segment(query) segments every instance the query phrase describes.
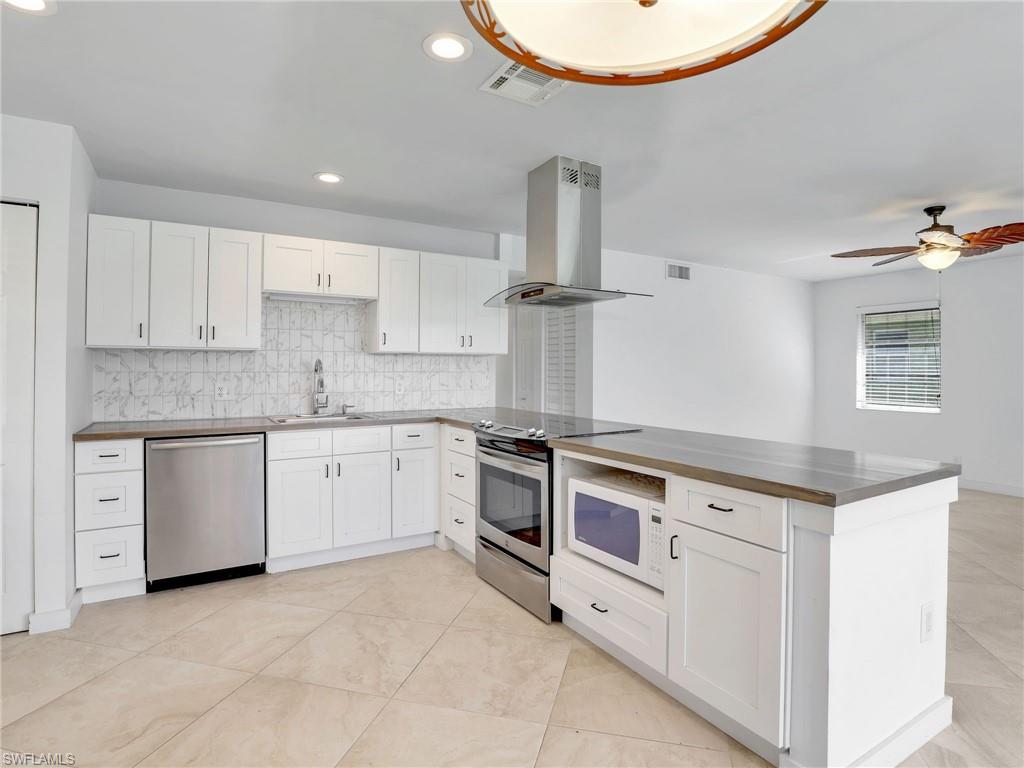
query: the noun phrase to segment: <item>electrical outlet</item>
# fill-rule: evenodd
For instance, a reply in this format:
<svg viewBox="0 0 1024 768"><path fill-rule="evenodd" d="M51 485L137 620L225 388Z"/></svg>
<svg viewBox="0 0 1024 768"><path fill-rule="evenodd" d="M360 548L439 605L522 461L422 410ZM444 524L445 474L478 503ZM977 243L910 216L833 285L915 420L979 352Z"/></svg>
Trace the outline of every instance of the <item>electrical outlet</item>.
<svg viewBox="0 0 1024 768"><path fill-rule="evenodd" d="M921 605L920 622L920 642L923 643L929 642L932 638L934 633L934 604L929 601Z"/></svg>
<svg viewBox="0 0 1024 768"><path fill-rule="evenodd" d="M228 384L217 384L215 388L215 401L230 401L235 399L234 397L233 388Z"/></svg>
<svg viewBox="0 0 1024 768"><path fill-rule="evenodd" d="M405 395L405 389L404 382L401 377L397 377L395 383L395 395Z"/></svg>

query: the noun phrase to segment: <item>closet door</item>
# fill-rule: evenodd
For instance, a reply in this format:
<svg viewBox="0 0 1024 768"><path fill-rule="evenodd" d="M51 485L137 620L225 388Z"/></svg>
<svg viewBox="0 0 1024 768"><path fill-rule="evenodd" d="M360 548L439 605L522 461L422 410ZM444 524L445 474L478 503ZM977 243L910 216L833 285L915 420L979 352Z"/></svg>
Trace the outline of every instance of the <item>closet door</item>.
<svg viewBox="0 0 1024 768"><path fill-rule="evenodd" d="M262 234L249 232L220 229L210 229L208 305L209 333L208 344L209 348L259 349L261 340Z"/></svg>
<svg viewBox="0 0 1024 768"><path fill-rule="evenodd" d="M150 221L92 214L89 216L88 231L86 325L86 345L97 347L145 347L149 344L150 238Z"/></svg>
<svg viewBox="0 0 1024 768"><path fill-rule="evenodd" d="M205 227L152 221L152 235L150 281L150 347L195 348L207 346L207 306L209 229Z"/></svg>

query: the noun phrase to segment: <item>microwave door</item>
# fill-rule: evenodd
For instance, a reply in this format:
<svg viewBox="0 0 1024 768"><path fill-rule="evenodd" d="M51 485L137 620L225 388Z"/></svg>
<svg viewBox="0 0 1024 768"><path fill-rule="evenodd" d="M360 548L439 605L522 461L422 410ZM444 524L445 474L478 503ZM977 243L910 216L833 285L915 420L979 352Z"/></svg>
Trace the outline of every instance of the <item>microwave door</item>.
<svg viewBox="0 0 1024 768"><path fill-rule="evenodd" d="M648 575L648 538L649 504L644 500L630 495L571 481L570 532L569 547L583 555L638 580L645 581Z"/></svg>

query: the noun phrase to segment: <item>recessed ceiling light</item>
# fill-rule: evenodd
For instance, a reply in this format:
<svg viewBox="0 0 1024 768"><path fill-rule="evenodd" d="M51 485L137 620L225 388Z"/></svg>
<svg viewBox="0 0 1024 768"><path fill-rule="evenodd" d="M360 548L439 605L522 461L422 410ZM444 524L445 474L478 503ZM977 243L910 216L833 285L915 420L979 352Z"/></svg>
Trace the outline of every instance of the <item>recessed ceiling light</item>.
<svg viewBox="0 0 1024 768"><path fill-rule="evenodd" d="M454 62L466 60L472 54L473 48L471 41L464 37L450 33L436 33L427 37L423 43L423 48L427 55L439 61Z"/></svg>
<svg viewBox="0 0 1024 768"><path fill-rule="evenodd" d="M54 0L3 0L4 4L23 12L38 15L50 15L56 12L56 8Z"/></svg>
<svg viewBox="0 0 1024 768"><path fill-rule="evenodd" d="M340 175L332 172L319 172L314 174L314 178L319 181L330 184L336 184L341 182L345 179Z"/></svg>

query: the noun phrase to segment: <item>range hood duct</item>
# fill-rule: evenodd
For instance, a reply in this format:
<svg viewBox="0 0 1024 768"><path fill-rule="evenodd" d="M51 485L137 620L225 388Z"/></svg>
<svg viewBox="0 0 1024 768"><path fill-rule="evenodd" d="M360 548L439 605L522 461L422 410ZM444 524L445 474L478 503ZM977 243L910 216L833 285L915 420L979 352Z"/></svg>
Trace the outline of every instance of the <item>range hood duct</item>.
<svg viewBox="0 0 1024 768"><path fill-rule="evenodd" d="M631 295L644 296L648 295L601 289L601 167L558 155L531 171L528 177L527 224L527 282L501 292L487 301L486 306L516 305L521 304L566 307L625 297Z"/></svg>

